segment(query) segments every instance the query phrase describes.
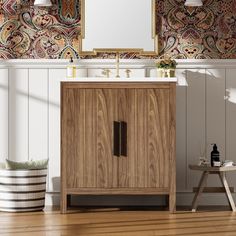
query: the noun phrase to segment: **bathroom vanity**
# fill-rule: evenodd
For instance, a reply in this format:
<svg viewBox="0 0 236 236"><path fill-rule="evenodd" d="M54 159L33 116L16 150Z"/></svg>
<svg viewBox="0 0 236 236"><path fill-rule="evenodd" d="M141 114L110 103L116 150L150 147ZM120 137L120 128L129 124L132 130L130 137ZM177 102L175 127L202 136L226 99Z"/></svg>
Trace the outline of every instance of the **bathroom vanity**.
<svg viewBox="0 0 236 236"><path fill-rule="evenodd" d="M67 80L61 83L61 212L66 213L70 195L164 195L169 196L169 212L175 212L176 196L176 166L175 161L176 131L175 104L176 78L83 78Z"/></svg>
<svg viewBox="0 0 236 236"><path fill-rule="evenodd" d="M107 0L99 1L80 0L81 32L79 39L79 55L97 55L97 53L111 53L116 54L116 78L80 78L64 81L61 85L61 212L66 213L70 200L70 195L168 195L170 212L175 212L176 194L175 135L176 130L175 111L175 96L176 78L130 78L130 70L127 70L127 78L120 78L120 60L119 55L125 53L132 53L142 56L158 56L158 38L156 30L156 18L157 0L128 1L124 0L114 1ZM109 70L105 70L105 76L109 77ZM122 19L118 16L122 11ZM137 29L136 25L141 25Z"/></svg>

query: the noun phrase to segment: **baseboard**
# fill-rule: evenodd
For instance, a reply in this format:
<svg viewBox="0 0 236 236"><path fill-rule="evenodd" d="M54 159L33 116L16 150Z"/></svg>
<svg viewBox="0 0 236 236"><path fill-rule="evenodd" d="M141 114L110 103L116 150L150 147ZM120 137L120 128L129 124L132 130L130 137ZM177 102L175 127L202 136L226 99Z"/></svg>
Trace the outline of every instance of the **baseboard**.
<svg viewBox="0 0 236 236"><path fill-rule="evenodd" d="M59 206L60 204L60 193L56 193L50 192L51 193L46 193L45 201L45 205L48 206Z"/></svg>

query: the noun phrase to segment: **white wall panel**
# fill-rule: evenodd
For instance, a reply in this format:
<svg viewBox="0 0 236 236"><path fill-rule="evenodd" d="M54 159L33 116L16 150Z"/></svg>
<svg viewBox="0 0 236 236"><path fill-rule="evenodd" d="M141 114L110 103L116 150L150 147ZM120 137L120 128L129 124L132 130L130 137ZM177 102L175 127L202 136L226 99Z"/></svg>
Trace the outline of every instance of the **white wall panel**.
<svg viewBox="0 0 236 236"><path fill-rule="evenodd" d="M76 69L76 77L88 77L88 70L86 69Z"/></svg>
<svg viewBox="0 0 236 236"><path fill-rule="evenodd" d="M225 94L225 69L207 69L206 72L206 145L207 155L210 161L210 156L212 149L212 143L216 143L220 152L220 156L221 160L225 160L225 102L224 98ZM210 186L221 186L221 183L217 175L209 176L207 184Z"/></svg>
<svg viewBox="0 0 236 236"><path fill-rule="evenodd" d="M200 175L198 171L189 170L188 165L191 164L197 164L200 156L204 155L205 145L205 69L195 69L187 70L187 80L188 84L187 91L187 98L186 96L187 102L187 137L186 141L187 151L187 188L192 191L192 187L196 187L198 183Z"/></svg>
<svg viewBox="0 0 236 236"><path fill-rule="evenodd" d="M29 105L28 100L28 69L15 69L11 68L9 72L9 159L14 160L20 161L24 160L28 160L29 154L28 156L29 146L28 138L29 130L28 109Z"/></svg>
<svg viewBox="0 0 236 236"><path fill-rule="evenodd" d="M212 143L216 143L218 145L219 149L222 159L225 159L225 98L224 100L225 92L225 69L207 69L206 72L206 124L207 130L206 128L206 133L207 141L206 139L207 149L207 156L211 157L210 156L212 149Z"/></svg>
<svg viewBox="0 0 236 236"><path fill-rule="evenodd" d="M3 162L7 157L8 159L8 70L6 69L0 69L0 117L1 115L0 122L0 162Z"/></svg>
<svg viewBox="0 0 236 236"><path fill-rule="evenodd" d="M48 158L48 69L29 69L29 159L44 159Z"/></svg>
<svg viewBox="0 0 236 236"><path fill-rule="evenodd" d="M186 103L187 87L185 86L177 86L176 89L176 161L176 168L177 174L176 178L177 186L178 191L182 191L185 190L186 186L186 174L187 170L186 163L187 154L186 151L186 137L187 139L186 133L187 129L186 124ZM186 71L182 69L177 69L176 72L176 76L182 78L186 79Z"/></svg>
<svg viewBox="0 0 236 236"><path fill-rule="evenodd" d="M52 191L59 191L60 189L60 81L64 79L66 76L66 69L50 69L49 72L49 190Z"/></svg>
<svg viewBox="0 0 236 236"><path fill-rule="evenodd" d="M226 101L226 159L229 160L233 160L236 164L236 104L228 101ZM227 69L226 72L226 88L229 89L236 89L236 69ZM236 187L236 173L233 173L233 172L228 174L229 185L232 186Z"/></svg>
<svg viewBox="0 0 236 236"><path fill-rule="evenodd" d="M157 75L157 69L155 68L151 68L153 69L149 69L147 75L151 77L156 77Z"/></svg>

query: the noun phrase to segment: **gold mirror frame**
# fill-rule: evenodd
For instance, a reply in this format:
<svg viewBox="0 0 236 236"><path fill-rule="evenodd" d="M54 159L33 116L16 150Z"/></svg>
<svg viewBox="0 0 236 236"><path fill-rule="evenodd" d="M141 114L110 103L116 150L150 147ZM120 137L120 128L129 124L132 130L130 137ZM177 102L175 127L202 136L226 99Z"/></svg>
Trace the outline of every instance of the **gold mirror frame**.
<svg viewBox="0 0 236 236"><path fill-rule="evenodd" d="M158 55L158 36L156 32L156 6L157 2L156 0L152 0L152 37L154 40L154 51L144 51L143 49L139 48L94 48L93 51L83 51L82 48L82 42L85 37L85 1L87 0L79 0L80 2L81 30L81 32L79 38L79 55L84 56L95 56L99 53L137 53L138 55L145 56L154 56Z"/></svg>

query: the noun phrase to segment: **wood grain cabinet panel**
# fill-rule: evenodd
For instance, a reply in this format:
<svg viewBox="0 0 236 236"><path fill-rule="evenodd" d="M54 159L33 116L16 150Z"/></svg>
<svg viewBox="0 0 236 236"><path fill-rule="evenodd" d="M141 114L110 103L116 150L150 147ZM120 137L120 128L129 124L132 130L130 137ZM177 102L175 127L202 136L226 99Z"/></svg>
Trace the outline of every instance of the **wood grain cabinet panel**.
<svg viewBox="0 0 236 236"><path fill-rule="evenodd" d="M169 90L165 89L124 89L119 92L119 119L127 121L128 133L128 157L121 156L119 159L119 187L134 187L138 188L155 187L169 188L169 176L164 173L169 173L169 119Z"/></svg>
<svg viewBox="0 0 236 236"><path fill-rule="evenodd" d="M66 90L64 95L66 104L63 113L63 124L65 138L66 172L66 186L71 189L82 188L111 188L117 186L117 170L114 168L117 161L112 156L112 145L113 135L112 130L117 108L116 105L116 92L109 89L75 89L71 88Z"/></svg>
<svg viewBox="0 0 236 236"><path fill-rule="evenodd" d="M125 84L115 83L111 85L104 83L98 87L92 83L77 83L63 82L61 87L62 91L61 128L61 187L62 191L61 204L61 212L65 213L67 209L67 195L80 194L158 194L171 195L172 202L169 209L174 212L175 206L175 131L175 110L171 104L175 104L175 84L169 83L160 84L160 87L142 83L130 85L126 89ZM125 123L126 131L119 129L114 133L113 121ZM119 142L120 155L114 152L114 136L119 135L115 140ZM122 150L124 142L127 149L126 155ZM125 135L121 133L125 131Z"/></svg>

